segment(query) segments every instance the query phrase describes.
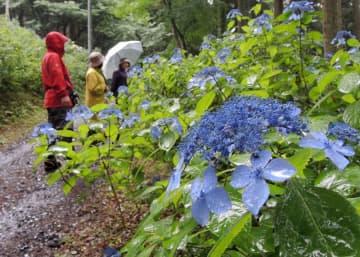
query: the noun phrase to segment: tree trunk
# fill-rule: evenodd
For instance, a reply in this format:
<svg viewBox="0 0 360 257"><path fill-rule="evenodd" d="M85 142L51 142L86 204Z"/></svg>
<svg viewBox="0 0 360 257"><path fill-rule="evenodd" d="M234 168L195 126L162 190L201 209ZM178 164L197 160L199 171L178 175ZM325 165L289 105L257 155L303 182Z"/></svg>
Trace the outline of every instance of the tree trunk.
<svg viewBox="0 0 360 257"><path fill-rule="evenodd" d="M280 15L281 14L282 14L284 6L283 4L283 0L274 0L274 17L276 17Z"/></svg>
<svg viewBox="0 0 360 257"><path fill-rule="evenodd" d="M353 8L354 26L353 31L357 38L360 39L360 0L353 0Z"/></svg>
<svg viewBox="0 0 360 257"><path fill-rule="evenodd" d="M324 15L323 18L323 30L324 50L324 54L325 54L329 52L333 52L336 48L334 46L330 44L331 40L336 36L337 31L341 30L342 28L342 17L341 0L322 0L323 10Z"/></svg>
<svg viewBox="0 0 360 257"><path fill-rule="evenodd" d="M184 36L178 28L178 27L174 18L172 15L172 5L171 0L163 0L164 5L165 5L168 10L168 14L172 30L174 38L176 43L176 47L187 50L186 49L185 38Z"/></svg>

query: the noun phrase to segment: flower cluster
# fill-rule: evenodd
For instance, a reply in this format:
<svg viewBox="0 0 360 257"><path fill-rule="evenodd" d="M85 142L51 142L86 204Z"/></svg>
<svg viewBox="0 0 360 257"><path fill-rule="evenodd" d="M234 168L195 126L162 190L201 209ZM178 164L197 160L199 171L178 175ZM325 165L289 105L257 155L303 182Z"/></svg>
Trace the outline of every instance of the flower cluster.
<svg viewBox="0 0 360 257"><path fill-rule="evenodd" d="M150 132L151 136L155 139L159 139L161 136L163 132L162 126L168 126L171 128L180 135L182 134L183 130L183 129L177 117L171 117L173 118L168 118L159 120L152 126Z"/></svg>
<svg viewBox="0 0 360 257"><path fill-rule="evenodd" d="M331 44L338 46L336 47L342 46L346 46L347 44L347 40L351 38L355 38L355 36L349 31L338 31L335 37L332 39Z"/></svg>
<svg viewBox="0 0 360 257"><path fill-rule="evenodd" d="M211 47L210 43L206 42L203 42L200 46L200 50L208 49L212 48Z"/></svg>
<svg viewBox="0 0 360 257"><path fill-rule="evenodd" d="M129 77L139 76L143 73L143 69L139 66L133 66L129 69L128 74Z"/></svg>
<svg viewBox="0 0 360 257"><path fill-rule="evenodd" d="M39 137L43 135L47 135L49 142L54 142L56 139L57 138L56 131L49 122L45 122L38 125L33 129L32 133L32 137Z"/></svg>
<svg viewBox="0 0 360 257"><path fill-rule="evenodd" d="M231 54L231 53L229 48L225 47L226 48L223 48L217 53L216 60L223 64L224 63L225 63L227 58L232 55Z"/></svg>
<svg viewBox="0 0 360 257"><path fill-rule="evenodd" d="M202 89L205 89L206 84L209 83L213 85L216 84L217 80L221 78L224 78L229 84L237 82L234 78L230 76L225 74L225 72L216 67L212 66L213 67L209 67L205 68L194 75L190 80L188 84L188 88L190 89L194 87L198 87Z"/></svg>
<svg viewBox="0 0 360 257"><path fill-rule="evenodd" d="M160 59L160 55L156 54L154 55L153 56L144 58L143 63L146 64L150 64L154 63Z"/></svg>
<svg viewBox="0 0 360 257"><path fill-rule="evenodd" d="M328 134L334 136L340 140L354 142L358 142L360 139L360 135L358 131L347 124L338 122L333 122L335 123L330 123L328 127Z"/></svg>
<svg viewBox="0 0 360 257"><path fill-rule="evenodd" d="M272 29L272 25L268 22L271 20L271 16L265 13L255 19L253 25L256 26L253 33L258 34L262 33L262 29L264 28L268 30L270 30Z"/></svg>
<svg viewBox="0 0 360 257"><path fill-rule="evenodd" d="M130 95L130 93L128 87L124 85L120 85L117 90L117 91L119 95L122 94L126 95Z"/></svg>
<svg viewBox="0 0 360 257"><path fill-rule="evenodd" d="M121 128L130 128L134 126L135 122L139 122L141 120L138 114L131 113L129 118L123 120L122 125L121 123Z"/></svg>
<svg viewBox="0 0 360 257"><path fill-rule="evenodd" d="M169 61L169 62L173 64L174 63L178 63L178 62L182 61L183 57L181 53L181 49L180 48L176 48L176 50L175 48L172 56Z"/></svg>
<svg viewBox="0 0 360 257"><path fill-rule="evenodd" d="M250 167L243 165L238 166L232 175L231 184L234 188L246 188L242 194L243 203L254 215L258 214L261 208L267 200L270 194L269 188L265 180L268 180L274 182L283 182L288 179L296 173L296 168L288 162L280 158L272 159L271 161L271 152L267 150L262 150L251 155L251 163L252 167Z"/></svg>
<svg viewBox="0 0 360 257"><path fill-rule="evenodd" d="M93 117L94 115L94 114L87 106L81 105L76 105L71 111L67 112L66 119L66 121L73 121L79 119L87 120Z"/></svg>
<svg viewBox="0 0 360 257"><path fill-rule="evenodd" d="M242 17L240 16L244 16L243 15L240 11L239 9L232 9L227 13L226 18L226 19L230 19L235 18L239 16Z"/></svg>
<svg viewBox="0 0 360 257"><path fill-rule="evenodd" d="M313 2L311 1L292 1L289 6L288 6L284 9L284 13L289 12L291 12L291 14L289 18L290 22L292 20L300 20L305 12L315 11L314 10Z"/></svg>
<svg viewBox="0 0 360 257"><path fill-rule="evenodd" d="M264 142L263 137L264 133L268 132L270 127L275 128L284 133L299 133L307 128L303 120L299 117L300 113L300 109L290 103L283 104L275 100L252 97L235 97L227 102L216 111L205 114L199 122L189 130L188 134L179 145L179 150L184 157L185 162L189 162L195 153L200 153L205 160L213 160L219 158L226 158L234 152L242 153L247 152L252 153L258 150Z"/></svg>

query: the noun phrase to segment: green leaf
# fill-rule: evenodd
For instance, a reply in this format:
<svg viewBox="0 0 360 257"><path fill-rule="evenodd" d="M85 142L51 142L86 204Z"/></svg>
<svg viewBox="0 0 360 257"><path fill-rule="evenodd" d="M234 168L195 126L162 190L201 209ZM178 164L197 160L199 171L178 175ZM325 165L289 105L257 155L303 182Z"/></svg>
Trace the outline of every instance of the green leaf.
<svg viewBox="0 0 360 257"><path fill-rule="evenodd" d="M350 93L355 91L355 90L359 88L360 82L360 75L356 72L351 72L346 74L341 78L341 79L338 86L338 90L343 93Z"/></svg>
<svg viewBox="0 0 360 257"><path fill-rule="evenodd" d="M310 160L312 156L314 151L312 149L308 148L300 148L302 149L298 149L292 157L286 159L290 162L290 163L294 165L297 171L297 175L303 177L304 177L304 173L303 172Z"/></svg>
<svg viewBox="0 0 360 257"><path fill-rule="evenodd" d="M278 241L280 251L278 256L287 257L298 257L309 256L356 257L360 255L360 219L352 205L344 198L335 192L326 189L313 187L305 187L302 181L294 179L289 182L286 193L276 208L275 225L275 231Z"/></svg>
<svg viewBox="0 0 360 257"><path fill-rule="evenodd" d="M357 102L350 104L345 110L343 114L343 120L350 125L355 128L359 129L360 127L360 111L359 113L360 107L360 101L357 101Z"/></svg>
<svg viewBox="0 0 360 257"><path fill-rule="evenodd" d="M198 116L201 116L211 105L216 95L217 94L213 91L210 91L201 98L198 102L196 106L196 112Z"/></svg>
<svg viewBox="0 0 360 257"><path fill-rule="evenodd" d="M84 123L80 125L77 130L79 131L81 139L82 138L86 138L88 134L89 130L88 126Z"/></svg>
<svg viewBox="0 0 360 257"><path fill-rule="evenodd" d="M354 38L351 38L347 40L347 42L348 46L353 47L358 47L359 45L359 41L358 40Z"/></svg>
<svg viewBox="0 0 360 257"><path fill-rule="evenodd" d="M75 138L75 139L79 138L79 135L75 132L71 130L58 130L56 133L58 136L71 138Z"/></svg>
<svg viewBox="0 0 360 257"><path fill-rule="evenodd" d="M101 104L97 104L93 106L90 108L92 112L99 112L107 108L108 106L108 104L103 103Z"/></svg>
<svg viewBox="0 0 360 257"><path fill-rule="evenodd" d="M174 145L176 141L176 136L174 132L170 131L162 135L160 139L159 144L160 149L167 151L169 151Z"/></svg>
<svg viewBox="0 0 360 257"><path fill-rule="evenodd" d="M67 195L75 185L77 180L78 179L74 176L71 177L64 182L63 189L64 194Z"/></svg>
<svg viewBox="0 0 360 257"><path fill-rule="evenodd" d="M238 219L233 225L233 226L228 229L219 239L215 244L211 250L208 255L208 257L217 257L222 256L222 255L230 244L231 244L233 240L242 230L245 226L251 219L251 215L252 214L248 213Z"/></svg>

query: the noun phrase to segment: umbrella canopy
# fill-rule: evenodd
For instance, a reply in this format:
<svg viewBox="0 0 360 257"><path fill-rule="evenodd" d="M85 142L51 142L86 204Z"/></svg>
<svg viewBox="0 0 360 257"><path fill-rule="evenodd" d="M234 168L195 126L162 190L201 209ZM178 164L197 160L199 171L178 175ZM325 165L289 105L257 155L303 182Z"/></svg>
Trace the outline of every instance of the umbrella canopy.
<svg viewBox="0 0 360 257"><path fill-rule="evenodd" d="M111 79L112 77L113 72L118 69L119 64L121 58L125 58L129 59L131 65L135 65L134 64L137 60L143 51L142 45L140 41L123 41L125 42L120 42L118 43L110 49L108 51L105 57L104 62L102 68L103 73L106 79Z"/></svg>

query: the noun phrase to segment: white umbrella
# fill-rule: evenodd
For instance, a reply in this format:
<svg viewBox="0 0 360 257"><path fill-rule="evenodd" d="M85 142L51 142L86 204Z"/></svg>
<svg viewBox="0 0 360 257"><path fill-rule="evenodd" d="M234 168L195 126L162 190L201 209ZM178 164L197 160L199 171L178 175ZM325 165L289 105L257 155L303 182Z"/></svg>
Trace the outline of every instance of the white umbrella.
<svg viewBox="0 0 360 257"><path fill-rule="evenodd" d="M125 42L120 42L118 43L110 49L108 51L105 57L104 62L102 68L103 73L106 79L111 79L112 77L113 72L118 69L119 64L121 58L125 58L129 59L131 65L133 65L137 60L143 51L142 45L140 41L123 41Z"/></svg>

